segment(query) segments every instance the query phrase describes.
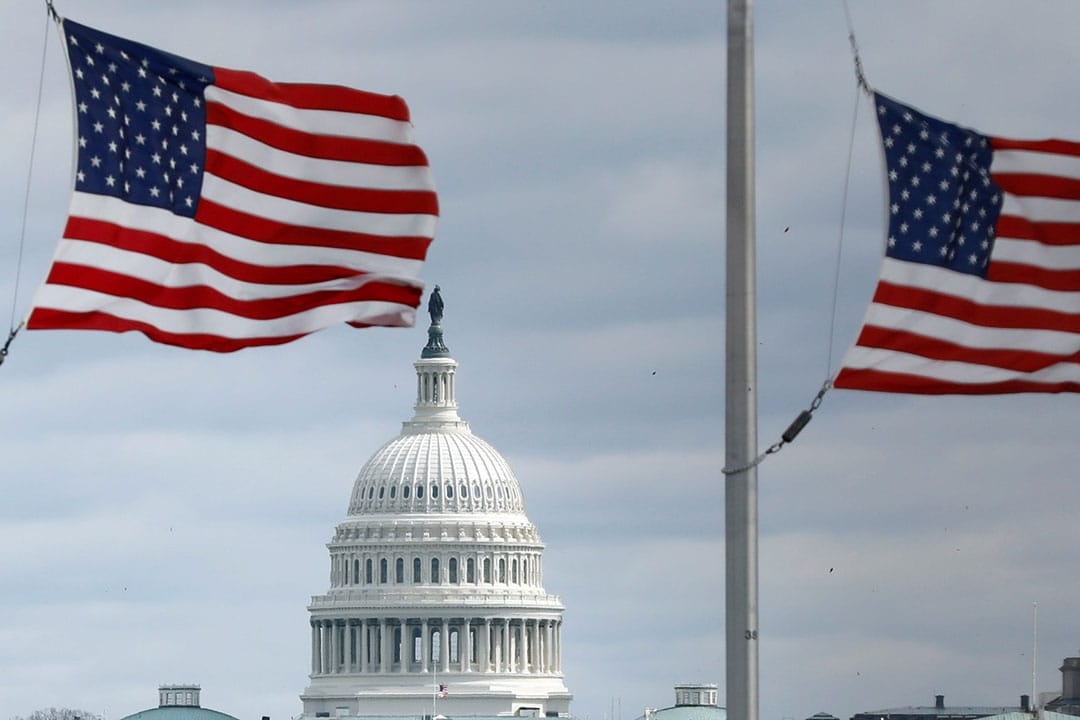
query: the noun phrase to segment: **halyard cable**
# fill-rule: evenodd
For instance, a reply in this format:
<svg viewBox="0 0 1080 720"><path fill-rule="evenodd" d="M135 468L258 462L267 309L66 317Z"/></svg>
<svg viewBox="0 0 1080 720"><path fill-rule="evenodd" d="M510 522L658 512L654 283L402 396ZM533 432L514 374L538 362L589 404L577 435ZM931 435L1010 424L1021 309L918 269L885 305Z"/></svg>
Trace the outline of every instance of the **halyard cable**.
<svg viewBox="0 0 1080 720"><path fill-rule="evenodd" d="M16 335L23 326L23 322L15 323L15 316L21 279L21 272L24 253L31 184L40 121L48 43L48 37L50 30L49 23L58 17L51 0L46 1L46 23L40 67L34 122L30 147L30 152L17 254L10 318L10 329L8 337L0 350L0 366L8 354L10 346Z"/></svg>
<svg viewBox="0 0 1080 720"><path fill-rule="evenodd" d="M784 445L791 443L812 418L813 413L821 404L827 391L832 387L831 380L826 380L808 408L802 411L781 435L781 439L773 444L749 463L743 466L735 468L724 467L721 472L726 475L738 474L758 465L769 455L777 453Z"/></svg>
<svg viewBox="0 0 1080 720"><path fill-rule="evenodd" d="M726 475L738 474L758 465L769 455L777 453L783 446L792 442L811 420L815 411L820 407L826 394L832 387L831 376L833 344L837 311L840 265L844 236L855 135L857 127L859 100L859 91L871 94L872 90L865 77L847 1L842 0L849 33L848 36L853 56L857 86L850 133L847 167L844 181L834 279L826 358L826 379L808 408L801 411L782 434L780 440L774 443L745 466L734 468L723 467L722 473Z"/></svg>

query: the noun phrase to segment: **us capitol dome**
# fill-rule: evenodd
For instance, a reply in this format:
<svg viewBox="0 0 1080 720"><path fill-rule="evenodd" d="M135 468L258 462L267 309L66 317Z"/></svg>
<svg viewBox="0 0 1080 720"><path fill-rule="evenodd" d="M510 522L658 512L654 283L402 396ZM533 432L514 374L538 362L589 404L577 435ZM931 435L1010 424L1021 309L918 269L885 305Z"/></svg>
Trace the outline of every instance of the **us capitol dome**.
<svg viewBox="0 0 1080 720"><path fill-rule="evenodd" d="M443 341L443 301L436 285L428 305L431 318L427 344L414 365L418 377L413 419L403 423L400 435L379 448L363 467L354 483L347 514L328 544L331 562L329 591L313 597L309 606L311 630L311 682L301 696L304 717L437 716L568 716L572 697L564 683L561 659L562 602L542 588L542 540L526 515L521 488L507 461L489 444L475 435L458 415L455 378L458 365Z"/></svg>

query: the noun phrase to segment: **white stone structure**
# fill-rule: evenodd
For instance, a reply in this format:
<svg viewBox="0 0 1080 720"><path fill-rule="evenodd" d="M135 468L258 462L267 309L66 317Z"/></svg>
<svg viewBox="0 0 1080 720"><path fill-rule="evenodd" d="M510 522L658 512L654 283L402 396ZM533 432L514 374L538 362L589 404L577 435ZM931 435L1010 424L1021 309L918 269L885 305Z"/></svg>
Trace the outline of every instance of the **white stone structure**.
<svg viewBox="0 0 1080 720"><path fill-rule="evenodd" d="M302 695L304 717L568 715L571 696L563 681L561 658L562 602L542 589L542 541L525 512L520 486L506 461L458 416L455 383L457 364L442 342L441 303L437 288L428 343L416 364L417 394L414 417L404 424L400 435L375 452L355 480L347 515L328 545L331 559L330 590L311 601L311 683Z"/></svg>

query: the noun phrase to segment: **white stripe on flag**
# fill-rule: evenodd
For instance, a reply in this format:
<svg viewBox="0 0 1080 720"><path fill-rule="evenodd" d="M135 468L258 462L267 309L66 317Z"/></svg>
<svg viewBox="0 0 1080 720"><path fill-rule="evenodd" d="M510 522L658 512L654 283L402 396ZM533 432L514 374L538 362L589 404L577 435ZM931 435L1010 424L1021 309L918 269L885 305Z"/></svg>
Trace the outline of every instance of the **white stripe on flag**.
<svg viewBox="0 0 1080 720"><path fill-rule="evenodd" d="M389 166L313 158L295 154L272 147L246 135L223 126L209 125L207 129L207 147L224 153L273 173L287 177L326 184L376 189L434 191L434 184L429 166Z"/></svg>
<svg viewBox="0 0 1080 720"><path fill-rule="evenodd" d="M213 85L206 87L205 96L207 102L215 101L247 116L270 121L281 126L322 135L377 140L406 145L413 144L413 129L411 123L374 115L337 111L300 109L284 104L240 94Z"/></svg>

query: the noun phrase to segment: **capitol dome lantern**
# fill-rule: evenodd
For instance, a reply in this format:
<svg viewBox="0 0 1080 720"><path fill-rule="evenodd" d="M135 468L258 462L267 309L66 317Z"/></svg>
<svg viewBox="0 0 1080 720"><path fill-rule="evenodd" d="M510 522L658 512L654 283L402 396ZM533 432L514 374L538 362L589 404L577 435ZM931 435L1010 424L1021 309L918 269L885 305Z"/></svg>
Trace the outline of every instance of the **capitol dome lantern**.
<svg viewBox="0 0 1080 720"><path fill-rule="evenodd" d="M568 716L571 696L563 681L561 657L562 602L542 589L542 540L526 514L520 485L506 460L459 417L455 384L458 365L445 345L442 328L443 302L437 285L428 304L431 321L427 343L414 366L418 377L413 418L403 423L401 434L375 451L355 479L347 514L328 545L331 558L330 589L310 603L312 641L311 682L301 697L305 716Z"/></svg>

